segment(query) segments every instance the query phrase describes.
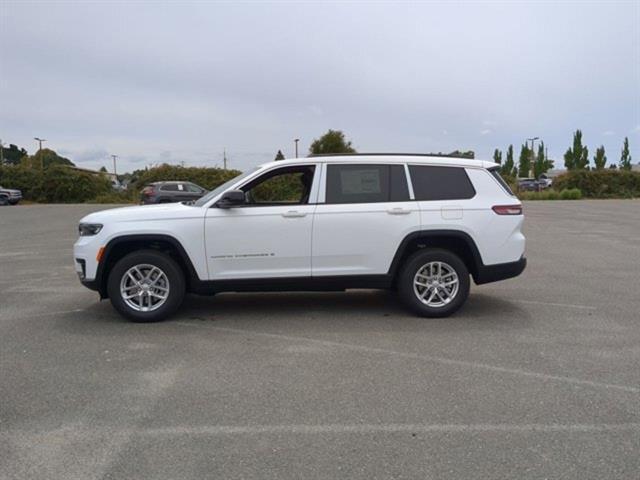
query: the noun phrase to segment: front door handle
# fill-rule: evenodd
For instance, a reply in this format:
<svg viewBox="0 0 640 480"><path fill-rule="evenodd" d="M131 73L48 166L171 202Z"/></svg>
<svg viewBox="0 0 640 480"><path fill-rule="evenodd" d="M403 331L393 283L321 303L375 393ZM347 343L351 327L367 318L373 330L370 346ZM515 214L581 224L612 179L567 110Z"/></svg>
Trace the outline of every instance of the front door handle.
<svg viewBox="0 0 640 480"><path fill-rule="evenodd" d="M411 210L405 209L398 207L396 208L388 209L387 212L388 214L395 215L403 215L410 214L411 212Z"/></svg>
<svg viewBox="0 0 640 480"><path fill-rule="evenodd" d="M305 217L307 214L304 212L297 211L293 210L291 210L282 214L283 217L288 218L296 218Z"/></svg>

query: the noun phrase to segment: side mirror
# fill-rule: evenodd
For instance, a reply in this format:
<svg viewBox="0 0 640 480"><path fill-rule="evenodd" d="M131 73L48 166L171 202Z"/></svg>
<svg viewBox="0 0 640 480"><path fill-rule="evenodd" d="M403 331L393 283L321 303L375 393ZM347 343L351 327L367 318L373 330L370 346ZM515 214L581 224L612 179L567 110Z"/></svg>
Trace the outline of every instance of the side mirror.
<svg viewBox="0 0 640 480"><path fill-rule="evenodd" d="M245 194L242 190L232 190L225 192L218 202L215 203L218 208L230 208L236 206L244 205L246 203Z"/></svg>

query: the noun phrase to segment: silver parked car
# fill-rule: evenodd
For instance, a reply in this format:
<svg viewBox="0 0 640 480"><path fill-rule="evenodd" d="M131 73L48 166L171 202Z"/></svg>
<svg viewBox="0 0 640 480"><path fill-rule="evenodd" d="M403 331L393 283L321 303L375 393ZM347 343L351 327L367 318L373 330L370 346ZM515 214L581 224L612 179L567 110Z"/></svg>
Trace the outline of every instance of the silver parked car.
<svg viewBox="0 0 640 480"><path fill-rule="evenodd" d="M15 189L7 189L0 186L0 205L5 204L16 205L22 198L22 191Z"/></svg>

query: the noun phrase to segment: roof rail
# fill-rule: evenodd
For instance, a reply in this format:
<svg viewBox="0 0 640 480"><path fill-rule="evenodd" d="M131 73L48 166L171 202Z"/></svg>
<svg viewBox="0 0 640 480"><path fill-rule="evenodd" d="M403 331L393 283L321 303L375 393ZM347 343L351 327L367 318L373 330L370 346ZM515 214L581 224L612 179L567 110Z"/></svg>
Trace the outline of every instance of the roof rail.
<svg viewBox="0 0 640 480"><path fill-rule="evenodd" d="M474 156L472 156L463 152L456 152L447 154L443 153L386 153L376 152L374 153L342 153L320 154L312 154L308 155L308 158L317 157L325 157L348 156L404 156L427 157L456 158L465 159L474 159Z"/></svg>

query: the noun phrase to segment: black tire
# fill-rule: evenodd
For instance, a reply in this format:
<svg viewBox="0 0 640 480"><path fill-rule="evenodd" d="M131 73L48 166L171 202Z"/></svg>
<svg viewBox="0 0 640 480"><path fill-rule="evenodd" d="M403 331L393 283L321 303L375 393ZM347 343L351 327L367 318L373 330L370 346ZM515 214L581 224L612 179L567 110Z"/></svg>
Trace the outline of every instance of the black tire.
<svg viewBox="0 0 640 480"><path fill-rule="evenodd" d="M465 302L468 297L470 285L469 271L463 261L456 255L448 250L440 249L423 249L410 256L404 264L398 278L398 290L400 298L408 307L420 316L429 317L447 317L457 311ZM450 302L441 306L429 306L420 299L414 288L414 279L419 270L431 262L441 262L454 270L458 278L458 287Z"/></svg>
<svg viewBox="0 0 640 480"><path fill-rule="evenodd" d="M9 202L7 197L3 195L0 195L0 206L4 206L9 205L10 202Z"/></svg>
<svg viewBox="0 0 640 480"><path fill-rule="evenodd" d="M186 285L184 273L178 264L169 255L153 250L140 250L126 255L115 264L109 273L107 288L110 300L114 308L122 315L135 322L155 322L163 320L175 313L181 305L185 295ZM169 290L167 297L163 304L153 311L138 311L127 304L121 294L120 285L123 278L132 267L143 264L158 267L167 277Z"/></svg>

